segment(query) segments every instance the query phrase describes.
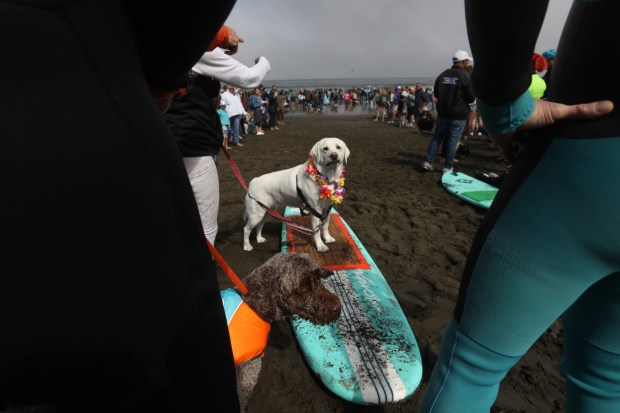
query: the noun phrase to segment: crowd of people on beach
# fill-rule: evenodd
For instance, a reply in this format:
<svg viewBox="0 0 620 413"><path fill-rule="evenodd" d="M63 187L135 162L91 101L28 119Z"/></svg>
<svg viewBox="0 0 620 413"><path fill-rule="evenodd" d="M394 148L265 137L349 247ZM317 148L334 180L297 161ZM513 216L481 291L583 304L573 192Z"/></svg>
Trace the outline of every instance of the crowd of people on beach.
<svg viewBox="0 0 620 413"><path fill-rule="evenodd" d="M252 90L235 87L234 85L224 85L220 90L220 101L218 110L225 138L223 143L226 149L230 149L234 146L243 146L243 139L250 133L261 137L267 131L278 131L280 126L285 125L284 119L286 114L298 114L303 113L319 115L330 113L375 113L375 120L401 127L416 127L421 131L431 131L434 125L434 113L436 101L432 87L424 87L418 82L415 86L375 86L351 88L320 88L280 89L273 85L270 90L261 84ZM231 120L240 113L238 130ZM243 107L243 111L239 113L238 107Z"/></svg>

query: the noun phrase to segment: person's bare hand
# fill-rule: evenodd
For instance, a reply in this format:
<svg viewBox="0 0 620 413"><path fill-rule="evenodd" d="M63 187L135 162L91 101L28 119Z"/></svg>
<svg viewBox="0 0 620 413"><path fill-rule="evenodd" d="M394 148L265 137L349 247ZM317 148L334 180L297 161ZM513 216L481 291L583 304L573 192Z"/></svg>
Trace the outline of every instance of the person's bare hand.
<svg viewBox="0 0 620 413"><path fill-rule="evenodd" d="M472 110L468 113L467 118L466 129L467 133L472 134L476 131L477 117L477 112L474 110Z"/></svg>
<svg viewBox="0 0 620 413"><path fill-rule="evenodd" d="M576 119L594 119L605 115L609 113L613 110L614 106L613 102L606 100L574 105L568 105L542 100L535 99L535 108L533 112L530 116L515 132L499 136L490 135L493 141L497 145L506 161L511 162L514 160L514 152L513 143L523 132L548 126L563 120Z"/></svg>
<svg viewBox="0 0 620 413"><path fill-rule="evenodd" d="M226 44L219 46L222 48L227 50L225 53L229 55L235 54L238 50L239 44L244 42L243 38L238 35L235 30L229 27L228 30L228 40Z"/></svg>

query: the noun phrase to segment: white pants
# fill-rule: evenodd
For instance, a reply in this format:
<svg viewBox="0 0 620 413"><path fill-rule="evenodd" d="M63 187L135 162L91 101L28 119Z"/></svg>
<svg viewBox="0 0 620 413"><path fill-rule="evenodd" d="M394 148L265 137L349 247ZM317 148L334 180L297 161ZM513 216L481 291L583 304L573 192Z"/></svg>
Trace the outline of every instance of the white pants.
<svg viewBox="0 0 620 413"><path fill-rule="evenodd" d="M199 211L205 236L214 246L218 228L217 219L219 208L219 181L216 164L212 156L205 156L201 157L185 157L183 160L193 191Z"/></svg>

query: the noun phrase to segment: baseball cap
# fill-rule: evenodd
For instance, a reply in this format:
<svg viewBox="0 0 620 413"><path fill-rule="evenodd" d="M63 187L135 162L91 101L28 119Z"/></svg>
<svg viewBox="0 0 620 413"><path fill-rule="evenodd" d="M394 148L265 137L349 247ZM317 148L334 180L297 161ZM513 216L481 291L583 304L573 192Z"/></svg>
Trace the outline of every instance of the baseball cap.
<svg viewBox="0 0 620 413"><path fill-rule="evenodd" d="M462 50L458 50L454 55L453 57L453 61L456 62L467 60L472 60L467 51Z"/></svg>
<svg viewBox="0 0 620 413"><path fill-rule="evenodd" d="M542 56L546 59L555 59L556 51L556 49L550 49L543 52Z"/></svg>

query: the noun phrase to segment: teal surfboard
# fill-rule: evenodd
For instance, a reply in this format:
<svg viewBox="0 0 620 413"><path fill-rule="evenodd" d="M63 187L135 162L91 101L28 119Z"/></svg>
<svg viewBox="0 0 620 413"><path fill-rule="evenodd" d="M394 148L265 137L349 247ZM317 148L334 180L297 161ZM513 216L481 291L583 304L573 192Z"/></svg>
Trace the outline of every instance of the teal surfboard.
<svg viewBox="0 0 620 413"><path fill-rule="evenodd" d="M442 176L441 181L443 186L448 192L465 201L474 205L487 209L490 207L498 191L498 188L461 172L452 171L454 172L445 172Z"/></svg>
<svg viewBox="0 0 620 413"><path fill-rule="evenodd" d="M328 389L345 400L362 405L382 405L399 401L411 395L419 385L422 375L422 362L417 342L406 317L386 280L360 241L348 225L336 211L332 210L330 218L330 232L337 242L328 244L330 250L319 254L312 244L310 237L296 233L283 223L282 236L282 252L304 252L313 255L324 268L332 271L332 275L322 281L325 286L340 297L342 308L341 316L331 324L320 326L298 317L290 320L301 351L311 369ZM299 208L286 207L285 216L309 228L311 219L299 215Z"/></svg>

